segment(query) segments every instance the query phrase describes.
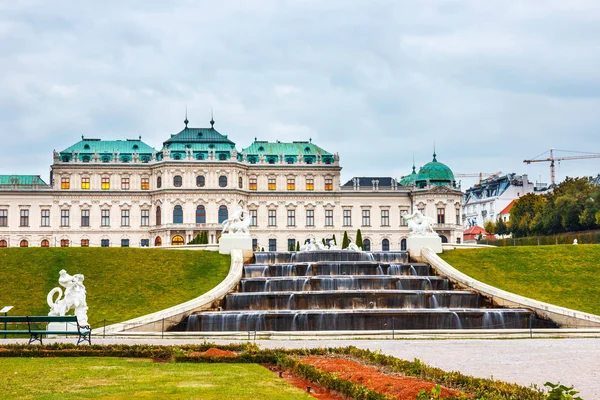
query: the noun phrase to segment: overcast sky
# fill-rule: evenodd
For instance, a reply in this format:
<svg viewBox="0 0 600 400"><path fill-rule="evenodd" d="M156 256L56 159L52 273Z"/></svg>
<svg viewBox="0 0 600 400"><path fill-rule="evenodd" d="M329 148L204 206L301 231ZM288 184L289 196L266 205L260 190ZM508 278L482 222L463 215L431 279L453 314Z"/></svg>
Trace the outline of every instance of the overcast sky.
<svg viewBox="0 0 600 400"><path fill-rule="evenodd" d="M84 136L107 139L141 138L159 150L166 138L182 129L186 105L191 127L207 127L214 108L215 128L235 142L240 150L254 140L308 140L341 157L343 181L355 176L401 176L410 173L413 155L417 168L431 160L434 143L440 160L457 172L525 172L534 180L549 181L549 163L523 164L523 159L535 157L551 148L600 153L600 2L594 0L486 1L385 1L317 0L313 1L251 0L195 1L177 0L104 1L2 0L0 4L0 133L2 140L1 174L39 174L47 180L53 150L63 150ZM600 172L600 159L561 162L557 169L558 180L568 176L595 175Z"/></svg>

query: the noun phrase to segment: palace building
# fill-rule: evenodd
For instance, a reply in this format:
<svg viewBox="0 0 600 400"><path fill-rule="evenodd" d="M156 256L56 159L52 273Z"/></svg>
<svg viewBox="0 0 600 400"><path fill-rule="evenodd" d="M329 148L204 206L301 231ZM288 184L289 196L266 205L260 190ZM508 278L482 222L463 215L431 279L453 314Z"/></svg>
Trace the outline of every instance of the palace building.
<svg viewBox="0 0 600 400"><path fill-rule="evenodd" d="M436 229L443 241L460 242L462 238L461 207L462 194L455 181L452 171L434 157L432 161L399 180L388 177L356 177L345 183L340 182L341 165L338 155L325 150L308 140L288 143L255 140L249 146L238 151L234 142L216 130L211 119L209 128L190 128L186 117L184 129L168 138L158 151L140 139L105 140L82 137L80 141L60 152L55 151L48 185L40 176L0 175L0 247L53 246L92 246L147 247L185 244L202 232L207 232L209 243L217 243L221 233L221 223L241 204L251 213L251 232L254 246L272 251L282 251L310 239L331 239L335 234L339 245L345 230L352 239L360 227L366 250L399 250L405 247L408 228L400 214L420 210L437 221Z"/></svg>

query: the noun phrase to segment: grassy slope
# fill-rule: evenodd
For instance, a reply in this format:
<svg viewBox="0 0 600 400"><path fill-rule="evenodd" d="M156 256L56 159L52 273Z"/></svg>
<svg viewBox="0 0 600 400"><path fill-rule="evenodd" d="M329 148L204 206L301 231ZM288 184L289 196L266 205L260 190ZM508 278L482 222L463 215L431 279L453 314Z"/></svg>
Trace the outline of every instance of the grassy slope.
<svg viewBox="0 0 600 400"><path fill-rule="evenodd" d="M92 327L101 326L104 319L109 323L116 323L184 302L210 290L225 278L229 270L230 258L213 252L111 248L0 248L0 308L5 305L15 306L9 315L47 315L49 308L46 301L46 295L54 287L58 286L59 270L64 269L71 275L78 273L84 274L87 293L88 315Z"/></svg>
<svg viewBox="0 0 600 400"><path fill-rule="evenodd" d="M4 358L0 364L0 375L6 378L0 382L0 390L4 399L70 399L93 398L127 399L133 397L150 399L155 398L186 399L195 398L208 400L245 399L300 399L307 400L312 398L300 390L290 385L265 368L255 364L217 364L155 363L147 359L87 358L68 358Z"/></svg>
<svg viewBox="0 0 600 400"><path fill-rule="evenodd" d="M442 253L441 257L460 271L478 280L510 292L553 304L594 314L600 315L600 287L597 283L600 273L600 245L557 245L559 246L513 247L501 247L489 249L454 250Z"/></svg>

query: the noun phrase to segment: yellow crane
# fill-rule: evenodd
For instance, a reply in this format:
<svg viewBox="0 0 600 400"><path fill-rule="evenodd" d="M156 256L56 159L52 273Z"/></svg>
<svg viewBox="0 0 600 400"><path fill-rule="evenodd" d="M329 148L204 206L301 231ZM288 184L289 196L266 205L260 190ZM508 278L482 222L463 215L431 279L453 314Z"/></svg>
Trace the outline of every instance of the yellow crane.
<svg viewBox="0 0 600 400"><path fill-rule="evenodd" d="M600 158L600 154L596 153L590 153L573 151L561 150L556 150L551 148L550 150L545 152L538 156L533 159L525 160L522 162L529 164L536 162L550 162L551 185L555 185L555 161L574 160L587 159ZM559 151L575 153L580 153L583 155L569 156L554 157L554 151ZM543 158L539 158L548 153L549 153L549 157Z"/></svg>

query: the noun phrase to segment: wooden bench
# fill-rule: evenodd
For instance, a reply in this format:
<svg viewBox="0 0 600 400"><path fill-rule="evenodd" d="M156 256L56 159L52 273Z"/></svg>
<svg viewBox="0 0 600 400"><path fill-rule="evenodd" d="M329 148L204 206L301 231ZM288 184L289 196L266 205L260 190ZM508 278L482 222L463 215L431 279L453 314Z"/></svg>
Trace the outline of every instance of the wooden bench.
<svg viewBox="0 0 600 400"><path fill-rule="evenodd" d="M82 342L87 341L91 346L91 330L90 326L80 326L76 316L0 316L0 335L4 335L11 334L11 335L24 334L30 336L29 344L38 341L42 344L42 335L78 335L77 346ZM77 331L64 329L47 330L47 324L52 322L65 323L73 323L77 325ZM7 324L16 325L17 329L7 329Z"/></svg>

